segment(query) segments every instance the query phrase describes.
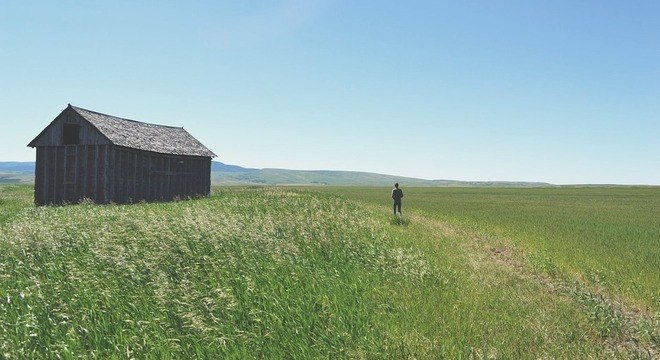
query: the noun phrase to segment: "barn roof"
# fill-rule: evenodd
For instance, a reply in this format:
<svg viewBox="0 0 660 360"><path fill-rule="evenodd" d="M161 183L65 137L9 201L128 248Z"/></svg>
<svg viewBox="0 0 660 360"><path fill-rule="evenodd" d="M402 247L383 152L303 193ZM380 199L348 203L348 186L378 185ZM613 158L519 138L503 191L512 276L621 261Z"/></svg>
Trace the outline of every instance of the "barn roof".
<svg viewBox="0 0 660 360"><path fill-rule="evenodd" d="M69 105L72 109L95 127L115 145L166 154L213 157L217 156L191 135L183 128L146 123L117 117Z"/></svg>

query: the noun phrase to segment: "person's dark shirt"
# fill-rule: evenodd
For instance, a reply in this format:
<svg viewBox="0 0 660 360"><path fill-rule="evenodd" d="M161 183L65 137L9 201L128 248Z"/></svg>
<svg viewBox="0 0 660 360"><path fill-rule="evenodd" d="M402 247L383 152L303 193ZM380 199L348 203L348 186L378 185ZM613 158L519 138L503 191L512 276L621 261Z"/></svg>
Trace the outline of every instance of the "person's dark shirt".
<svg viewBox="0 0 660 360"><path fill-rule="evenodd" d="M400 202L402 197L403 197L403 193L402 189L398 188L396 188L392 190L392 199L396 202Z"/></svg>

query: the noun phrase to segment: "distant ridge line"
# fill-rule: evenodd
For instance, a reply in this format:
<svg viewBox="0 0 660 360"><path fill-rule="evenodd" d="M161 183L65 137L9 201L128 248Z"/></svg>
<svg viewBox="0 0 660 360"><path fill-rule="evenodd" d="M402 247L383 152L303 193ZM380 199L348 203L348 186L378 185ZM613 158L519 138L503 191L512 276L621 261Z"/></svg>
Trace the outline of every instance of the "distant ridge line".
<svg viewBox="0 0 660 360"><path fill-rule="evenodd" d="M638 186L656 187L657 185L579 184L569 185L558 185L542 182L504 181L466 181L437 179L431 180L400 176L380 174L360 171L330 170L293 170L274 168L248 168L236 165L226 164L216 161L211 161L211 179L213 185L311 185L320 186L324 185L339 186L392 186L396 181L405 186L438 187L517 187L525 188L542 187L605 187ZM34 179L34 162L25 162L9 161L0 163L0 183L32 183Z"/></svg>

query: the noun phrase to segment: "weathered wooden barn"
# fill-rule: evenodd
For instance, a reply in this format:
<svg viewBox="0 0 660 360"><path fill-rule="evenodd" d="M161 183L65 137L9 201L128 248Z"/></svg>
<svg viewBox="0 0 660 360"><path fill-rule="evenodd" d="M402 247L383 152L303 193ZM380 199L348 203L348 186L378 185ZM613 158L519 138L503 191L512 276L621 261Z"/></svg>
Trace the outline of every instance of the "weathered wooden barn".
<svg viewBox="0 0 660 360"><path fill-rule="evenodd" d="M211 159L216 155L182 128L152 124L120 118L68 105L28 146L37 148L35 176L35 201L36 205L75 203L87 198L97 203L127 203L143 201L157 201L209 195L210 189L210 175Z"/></svg>

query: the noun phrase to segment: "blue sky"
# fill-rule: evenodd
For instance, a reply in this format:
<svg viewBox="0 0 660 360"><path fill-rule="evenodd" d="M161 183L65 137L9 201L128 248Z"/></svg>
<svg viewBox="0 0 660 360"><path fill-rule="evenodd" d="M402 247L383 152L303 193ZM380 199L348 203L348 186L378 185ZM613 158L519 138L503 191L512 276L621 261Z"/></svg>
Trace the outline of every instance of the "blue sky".
<svg viewBox="0 0 660 360"><path fill-rule="evenodd" d="M160 2L0 1L0 161L33 161L35 151L25 145L69 104L136 120L184 127L219 156L218 161L250 167L264 167L366 171L432 179L540 181L562 184L581 183L660 184L660 1L369 1L309 0Z"/></svg>

